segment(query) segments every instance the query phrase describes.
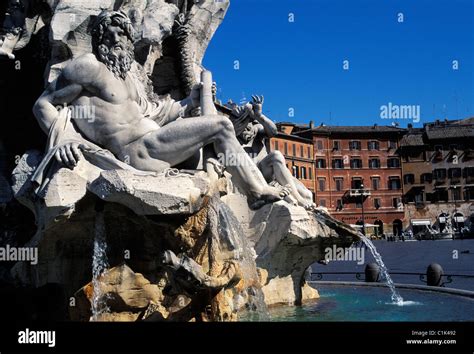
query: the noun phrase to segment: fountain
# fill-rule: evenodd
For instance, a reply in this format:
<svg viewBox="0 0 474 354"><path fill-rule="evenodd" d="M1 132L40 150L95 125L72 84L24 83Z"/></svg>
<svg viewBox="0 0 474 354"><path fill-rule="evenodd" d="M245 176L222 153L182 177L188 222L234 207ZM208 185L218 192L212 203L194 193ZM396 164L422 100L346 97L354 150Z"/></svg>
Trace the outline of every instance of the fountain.
<svg viewBox="0 0 474 354"><path fill-rule="evenodd" d="M91 321L99 321L101 315L110 311L107 305L106 298L107 294L103 294L101 287L101 277L109 267L107 259L107 247L103 211L98 211L96 215L95 226L95 232L92 262L92 284L93 290L91 311L92 313Z"/></svg>
<svg viewBox="0 0 474 354"><path fill-rule="evenodd" d="M124 111L97 110L98 117L73 117L83 98L91 99L91 92L82 91L63 107L56 107L49 94L60 87L60 83L36 94L38 98L33 110L36 118L48 137L46 152L30 151L20 158L12 176L14 197L35 213L38 229L27 245L39 248L38 266L17 263L11 273L19 283L38 287L54 282L74 301L65 317L76 321L236 321L246 308L259 320L266 319L267 306L282 304L299 305L320 295L304 281L304 273L310 264L323 258L323 248L334 245L349 246L357 236L356 232L312 205L312 193L287 172L283 155L266 151L262 138L251 134L259 124L266 124L266 133L277 130L270 119L262 114L263 97L257 96L242 107L224 107L214 98L211 73L202 66L202 59L213 34L222 21L230 1L179 2L168 0L118 2L114 5L105 1L82 2L64 0L48 3L51 13L46 24L51 34L45 44L51 55L45 68L47 82L69 83L95 77L97 68L120 93L120 104L107 94L107 87L97 87L92 100L123 107ZM119 62L106 57L108 27L119 27L123 44ZM253 139L261 145L262 161L281 172L272 175L253 160L244 146ZM124 117L130 118L110 140L102 137L117 129L116 122ZM66 24L60 19L76 17L82 21ZM77 76L60 79L69 72ZM216 160L224 152L227 158ZM127 78L127 85L117 85ZM181 65L170 66L170 60ZM234 157L242 164L232 163Z"/></svg>
<svg viewBox="0 0 474 354"><path fill-rule="evenodd" d="M371 240L361 233L360 233L359 237L363 243L367 246L380 268L382 277L389 288L391 292L391 299L394 304L401 306L404 304L404 300L397 291L395 286L389 274L388 270L383 261L381 256L378 252L375 246Z"/></svg>

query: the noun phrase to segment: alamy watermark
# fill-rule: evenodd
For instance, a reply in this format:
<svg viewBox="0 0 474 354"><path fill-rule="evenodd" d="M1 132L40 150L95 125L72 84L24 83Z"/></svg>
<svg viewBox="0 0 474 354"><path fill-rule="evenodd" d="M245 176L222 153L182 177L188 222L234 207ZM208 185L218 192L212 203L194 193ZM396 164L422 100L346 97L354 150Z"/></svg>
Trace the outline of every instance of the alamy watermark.
<svg viewBox="0 0 474 354"><path fill-rule="evenodd" d="M399 105L389 102L388 104L380 106L380 115L381 119L407 119L411 120L415 123L419 123L421 116L421 112L420 105Z"/></svg>
<svg viewBox="0 0 474 354"><path fill-rule="evenodd" d="M4 247L0 247L0 261L16 261L29 262L33 265L36 265L38 262L38 247L11 247L9 244Z"/></svg>
<svg viewBox="0 0 474 354"><path fill-rule="evenodd" d="M67 109L71 112L71 119L78 120L85 120L89 122L90 123L94 123L94 122L96 118L95 106L93 105L69 105L69 106L65 104L61 107L60 105L56 106L56 110Z"/></svg>
<svg viewBox="0 0 474 354"><path fill-rule="evenodd" d="M325 259L327 262L332 261L356 261L359 266L365 263L365 248L361 247L351 247L347 248L337 247L334 244L333 247L327 247L325 250Z"/></svg>
<svg viewBox="0 0 474 354"><path fill-rule="evenodd" d="M55 342L56 344L55 337L55 331L42 331L30 330L28 327L24 330L18 332L18 344L46 344L50 347L55 347Z"/></svg>
<svg viewBox="0 0 474 354"><path fill-rule="evenodd" d="M230 152L226 153L217 153L217 159L220 164L224 166L232 166L237 167L244 166L248 166L250 167L254 165L254 159L259 155L252 153L237 153Z"/></svg>

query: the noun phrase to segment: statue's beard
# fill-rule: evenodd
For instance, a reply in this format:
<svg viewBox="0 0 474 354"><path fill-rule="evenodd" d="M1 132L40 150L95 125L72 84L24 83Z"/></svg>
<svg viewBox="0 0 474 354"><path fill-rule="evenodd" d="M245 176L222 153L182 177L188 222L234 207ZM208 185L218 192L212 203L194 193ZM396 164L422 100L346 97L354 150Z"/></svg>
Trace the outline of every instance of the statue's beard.
<svg viewBox="0 0 474 354"><path fill-rule="evenodd" d="M130 70L134 59L133 45L131 44L125 49L111 48L107 47L104 43L99 46L98 54L97 55L99 60L104 63L109 70L118 78L125 79L127 74Z"/></svg>

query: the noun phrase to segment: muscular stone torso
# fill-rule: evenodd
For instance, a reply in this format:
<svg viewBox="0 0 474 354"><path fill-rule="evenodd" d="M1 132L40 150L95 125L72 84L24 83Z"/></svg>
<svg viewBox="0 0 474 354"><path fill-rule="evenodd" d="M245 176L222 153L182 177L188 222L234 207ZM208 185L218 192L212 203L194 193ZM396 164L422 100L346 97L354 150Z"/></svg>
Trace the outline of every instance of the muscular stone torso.
<svg viewBox="0 0 474 354"><path fill-rule="evenodd" d="M158 129L160 128L153 120L143 117L138 102L138 94L133 80L128 76L125 81L117 78L103 65L97 78L93 83L84 88L82 92L75 100L70 103L73 107L93 107L94 109L89 111L95 114L91 117L74 117L73 121L81 132L89 139L117 154L119 153L124 146L138 139L151 131Z"/></svg>

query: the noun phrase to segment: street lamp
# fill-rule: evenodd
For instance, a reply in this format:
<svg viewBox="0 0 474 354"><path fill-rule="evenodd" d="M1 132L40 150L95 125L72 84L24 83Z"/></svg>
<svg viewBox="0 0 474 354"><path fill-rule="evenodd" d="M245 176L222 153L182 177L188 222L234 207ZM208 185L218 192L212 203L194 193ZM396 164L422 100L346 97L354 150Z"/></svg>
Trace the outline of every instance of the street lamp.
<svg viewBox="0 0 474 354"><path fill-rule="evenodd" d="M364 236L366 235L365 230L365 224L364 207L364 186L362 183L360 186L361 201L362 217L362 233Z"/></svg>
<svg viewBox="0 0 474 354"><path fill-rule="evenodd" d="M457 186L455 184L453 187L454 192L453 193L454 211L454 212L453 216L456 223L456 230L458 233L460 232L459 227L458 219L456 213L457 215L456 197L456 190ZM456 232L453 233L453 237L454 239L454 235Z"/></svg>

